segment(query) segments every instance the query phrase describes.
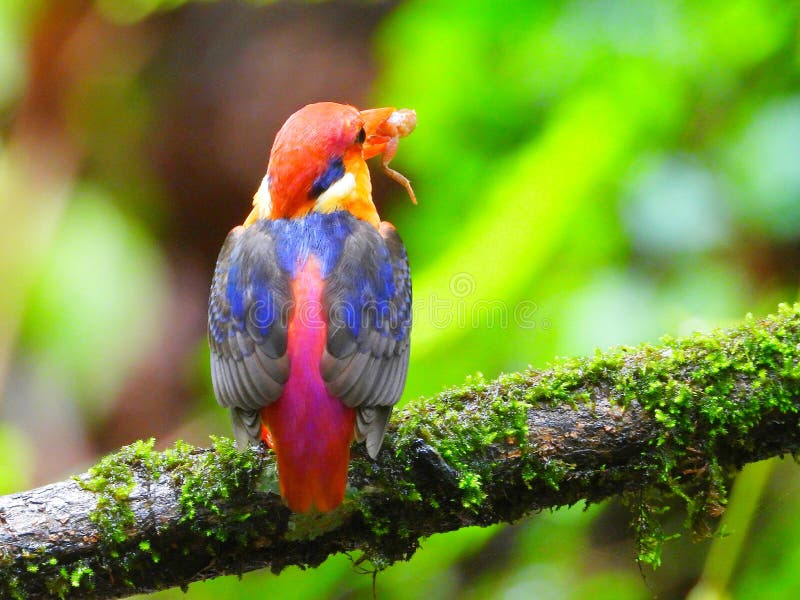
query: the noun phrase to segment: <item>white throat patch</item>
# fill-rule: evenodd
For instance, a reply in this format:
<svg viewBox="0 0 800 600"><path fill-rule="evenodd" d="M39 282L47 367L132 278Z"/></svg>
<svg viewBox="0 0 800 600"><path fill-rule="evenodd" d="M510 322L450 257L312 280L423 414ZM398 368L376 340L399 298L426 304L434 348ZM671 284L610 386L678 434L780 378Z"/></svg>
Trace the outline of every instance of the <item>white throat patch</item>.
<svg viewBox="0 0 800 600"><path fill-rule="evenodd" d="M263 219L269 218L272 208L272 202L269 190L269 176L265 175L258 189L253 198L253 205L256 209L258 218Z"/></svg>
<svg viewBox="0 0 800 600"><path fill-rule="evenodd" d="M324 192L318 197L315 203L315 210L322 213L327 213L332 212L340 208L339 203L352 194L356 187L356 179L352 173L346 172L342 177L335 182Z"/></svg>

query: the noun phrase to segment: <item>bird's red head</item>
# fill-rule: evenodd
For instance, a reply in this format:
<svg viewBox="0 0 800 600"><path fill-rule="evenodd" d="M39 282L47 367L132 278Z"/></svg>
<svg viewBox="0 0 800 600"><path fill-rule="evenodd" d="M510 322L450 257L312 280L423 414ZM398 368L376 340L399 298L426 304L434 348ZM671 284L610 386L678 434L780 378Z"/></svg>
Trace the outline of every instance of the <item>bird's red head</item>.
<svg viewBox="0 0 800 600"><path fill-rule="evenodd" d="M344 209L377 226L379 219L372 200L370 176L365 160L380 153L384 153L384 168L389 174L396 173L386 166L396 150L398 138L409 134L415 126L416 118L413 111L405 110L398 111L391 107L361 111L351 106L329 102L306 105L290 117L278 132L272 148L267 174L254 200L255 208L247 222L260 218L291 218L303 216L313 211L326 212Z"/></svg>

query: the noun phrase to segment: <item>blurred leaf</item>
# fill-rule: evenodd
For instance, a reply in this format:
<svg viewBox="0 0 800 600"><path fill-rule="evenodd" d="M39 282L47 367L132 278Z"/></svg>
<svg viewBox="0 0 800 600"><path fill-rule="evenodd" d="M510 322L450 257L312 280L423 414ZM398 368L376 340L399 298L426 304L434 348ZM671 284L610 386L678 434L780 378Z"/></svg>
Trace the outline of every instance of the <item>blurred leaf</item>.
<svg viewBox="0 0 800 600"><path fill-rule="evenodd" d="M623 208L624 218L636 247L642 251L661 255L712 250L727 242L730 236L729 217L722 190L709 171L683 157L675 157L652 162L645 167L634 182L630 200Z"/></svg>
<svg viewBox="0 0 800 600"><path fill-rule="evenodd" d="M735 202L734 206L743 222L755 227L765 234L781 239L800 239L800 169L797 164L800 153L800 95L772 100L756 111L730 151L731 176L739 185L739 193L733 196Z"/></svg>
<svg viewBox="0 0 800 600"><path fill-rule="evenodd" d="M139 358L155 334L164 297L164 275L160 257L147 233L118 211L100 188L84 185L76 193L63 218L49 254L33 285L23 327L24 344L64 373L72 373L84 391L83 398L94 402L109 402L125 373Z"/></svg>
<svg viewBox="0 0 800 600"><path fill-rule="evenodd" d="M742 557L742 561L733 574L734 583L731 590L735 598L758 598L768 600L794 597L800 593L800 572L794 566L800 558L800 521L796 518L800 507L800 476L796 462L789 460L778 463L771 479L769 495L759 501L755 508L754 523Z"/></svg>

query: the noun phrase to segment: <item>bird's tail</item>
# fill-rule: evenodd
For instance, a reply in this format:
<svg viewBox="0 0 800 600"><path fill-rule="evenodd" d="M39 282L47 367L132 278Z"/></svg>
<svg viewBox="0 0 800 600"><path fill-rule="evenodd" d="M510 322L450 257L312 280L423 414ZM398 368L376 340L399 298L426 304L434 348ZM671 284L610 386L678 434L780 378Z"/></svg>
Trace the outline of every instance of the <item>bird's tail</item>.
<svg viewBox="0 0 800 600"><path fill-rule="evenodd" d="M302 513L314 511L329 512L341 504L345 495L349 457L349 451L355 419L355 410L336 402L343 410L340 418L328 422L326 427L316 430L314 435L303 436L282 431L280 415L277 420L268 415L266 420L273 448L277 456L278 470L281 496L292 511Z"/></svg>

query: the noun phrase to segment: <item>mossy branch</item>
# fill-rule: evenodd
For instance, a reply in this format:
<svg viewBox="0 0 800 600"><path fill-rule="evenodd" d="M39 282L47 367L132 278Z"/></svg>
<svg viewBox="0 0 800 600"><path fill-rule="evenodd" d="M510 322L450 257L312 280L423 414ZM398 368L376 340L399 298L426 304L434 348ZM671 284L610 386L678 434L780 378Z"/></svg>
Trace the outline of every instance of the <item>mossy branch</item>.
<svg viewBox="0 0 800 600"><path fill-rule="evenodd" d="M361 550L379 567L412 555L421 537L469 526L512 521L537 510L622 495L632 507L641 558L657 564L662 539L657 516L677 499L686 504L690 531L702 535L724 508L728 477L745 463L794 452L800 447L800 305L780 307L778 314L759 321L749 317L735 329L596 354L592 357L560 360L548 369L508 375L491 382L475 379L430 399L417 400L397 414L378 460L373 462L355 445L347 501L330 515L291 515L275 492L275 466L266 450L235 451L229 439L215 440L211 449L196 449L181 443L166 452L154 452L152 442L139 442L108 457L85 474L71 480L0 498L0 594L3 598L80 597L110 598L186 584L202 579L266 567L278 572L288 565L317 566L333 553Z"/></svg>

